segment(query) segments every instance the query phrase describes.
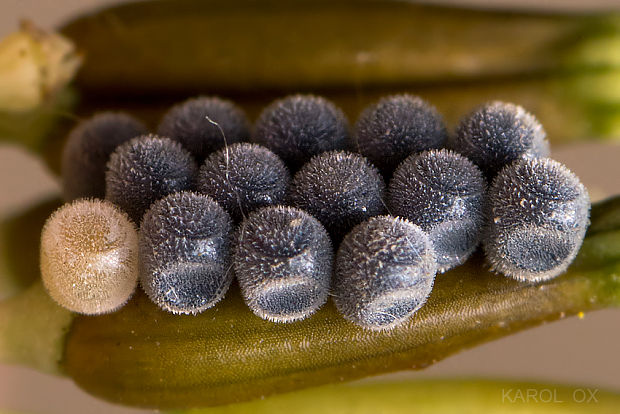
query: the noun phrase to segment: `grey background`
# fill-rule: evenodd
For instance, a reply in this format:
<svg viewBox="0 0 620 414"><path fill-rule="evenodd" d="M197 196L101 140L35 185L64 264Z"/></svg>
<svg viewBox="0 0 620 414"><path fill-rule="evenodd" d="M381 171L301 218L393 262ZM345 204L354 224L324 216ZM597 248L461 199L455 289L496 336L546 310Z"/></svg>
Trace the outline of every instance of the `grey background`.
<svg viewBox="0 0 620 414"><path fill-rule="evenodd" d="M445 360L421 372L406 372L383 376L378 379L446 377L483 377L585 385L610 389L620 392L620 359L617 354L620 341L620 310L608 310L586 314L582 319L572 318L535 328L461 353ZM131 413L150 412L111 405L89 396L80 390L69 380L46 375L21 367L0 365L0 411L4 409L34 413ZM0 216L58 192L59 186L39 162L17 148L0 145ZM620 145L609 143L604 145L599 143L554 147L553 157L566 164L581 178L595 200L620 192ZM0 0L0 37L14 31L20 18L28 18L47 29L82 12L107 4L119 3L119 0ZM601 1L589 2L578 0L528 0L517 3L521 7L586 9L620 6L618 1ZM514 1L467 0L467 3L479 5L514 5ZM444 3L463 3L463 0L449 0Z"/></svg>

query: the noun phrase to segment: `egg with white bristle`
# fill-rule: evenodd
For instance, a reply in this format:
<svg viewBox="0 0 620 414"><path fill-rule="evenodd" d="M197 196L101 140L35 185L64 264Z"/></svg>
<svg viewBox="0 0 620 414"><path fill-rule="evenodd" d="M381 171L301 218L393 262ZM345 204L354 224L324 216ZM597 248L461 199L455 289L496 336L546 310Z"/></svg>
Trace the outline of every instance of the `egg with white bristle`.
<svg viewBox="0 0 620 414"><path fill-rule="evenodd" d="M199 96L201 97L192 98L175 105L164 114L157 130L158 135L170 138L180 143L195 157L197 162L201 162L211 153L219 149L237 142L246 141L250 135L250 124L244 111L232 102L228 100L215 97Z"/></svg>
<svg viewBox="0 0 620 414"><path fill-rule="evenodd" d="M373 330L390 330L405 322L419 309L425 304L433 286L437 268L435 252L429 237L421 228L405 219L391 216L378 216L358 225L343 239L336 256L333 290L333 300L339 312L348 320L363 328Z"/></svg>
<svg viewBox="0 0 620 414"><path fill-rule="evenodd" d="M215 305L224 295L228 289L232 280L232 272L230 268L230 251L232 224L230 217L211 197L193 192L179 192L167 196L153 204L145 214L140 229L140 277L141 285L151 300L163 309L173 313L186 314L194 314L199 313Z"/></svg>
<svg viewBox="0 0 620 414"><path fill-rule="evenodd" d="M199 170L197 181L197 190L214 198L235 220L239 221L250 212L263 206L280 204L284 202L290 180L290 174L286 166L278 156L266 148L256 144L238 143L219 150L209 155Z"/></svg>
<svg viewBox="0 0 620 414"><path fill-rule="evenodd" d="M498 174L488 192L489 204L489 219L483 244L487 259L492 269L514 279L526 282L540 282L554 278L566 271L581 247L589 221L590 198L587 191L576 175L559 162L546 158L521 160L506 167Z"/></svg>

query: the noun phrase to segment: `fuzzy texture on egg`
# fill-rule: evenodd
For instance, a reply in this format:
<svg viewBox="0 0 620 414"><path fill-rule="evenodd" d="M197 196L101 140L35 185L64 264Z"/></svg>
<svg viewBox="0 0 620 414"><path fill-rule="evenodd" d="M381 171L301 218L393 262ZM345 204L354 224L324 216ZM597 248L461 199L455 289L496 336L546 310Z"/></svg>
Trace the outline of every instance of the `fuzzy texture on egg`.
<svg viewBox="0 0 620 414"><path fill-rule="evenodd" d="M395 167L410 154L443 147L448 135L444 120L437 110L419 97L407 94L386 96L378 102L366 108L361 114L356 124L349 147L365 156L387 176L391 174Z"/></svg>
<svg viewBox="0 0 620 414"><path fill-rule="evenodd" d="M112 152L120 145L133 138L147 133L147 128L139 121L126 113L104 112L95 115L79 123L69 134L62 155L61 170L63 197L67 201L85 197L105 198L105 179L106 165Z"/></svg>
<svg viewBox="0 0 620 414"><path fill-rule="evenodd" d="M197 166L191 154L178 143L167 138L162 138L155 135L146 135L133 139L117 148L111 156L107 166L106 179L106 198L121 207L135 223L139 223L144 213L152 203L171 193L194 189L197 172Z"/></svg>
<svg viewBox="0 0 620 414"><path fill-rule="evenodd" d="M212 152L236 142L245 141L250 137L250 124L243 110L231 101L215 97L198 97L187 100L172 107L163 117L158 127L157 133L161 136L170 138L181 143L196 159L200 163Z"/></svg>
<svg viewBox="0 0 620 414"><path fill-rule="evenodd" d="M215 305L225 294L230 285L233 275L230 265L230 252L232 225L229 215L211 197L201 194L189 192L181 192L166 196L152 205L144 216L140 230L140 283L151 300L164 310L177 314L196 314Z"/></svg>
<svg viewBox="0 0 620 414"><path fill-rule="evenodd" d="M493 270L518 280L529 282L538 282L552 279L565 271L576 256L583 241L589 221L590 200L586 189L575 175L563 165L556 161L546 158L521 160L506 167L498 174L488 192L489 205L488 224L483 244L487 259Z"/></svg>
<svg viewBox="0 0 620 414"><path fill-rule="evenodd" d="M206 159L199 172L197 182L198 191L211 196L232 216L234 220L239 221L252 211L260 207L278 204L282 204L286 195L290 179L290 173L278 156L266 148L256 144L238 143L214 152Z"/></svg>
<svg viewBox="0 0 620 414"><path fill-rule="evenodd" d="M330 284L333 258L331 241L323 226L313 217L301 210L289 207L272 206L253 211L239 227L234 258L234 270L240 285L243 298L251 310L260 317L275 322L291 322L303 319L312 314L327 301Z"/></svg>
<svg viewBox="0 0 620 414"><path fill-rule="evenodd" d="M545 157L549 155L550 149L544 129L534 116L522 107L514 104L495 101L484 105L463 118L454 136L450 141L451 148L467 157L480 167L488 179L492 180L503 167L521 158L530 158Z"/></svg>
<svg viewBox="0 0 620 414"><path fill-rule="evenodd" d="M345 237L340 246L336 258L333 288L333 299L339 312L348 320L364 328L374 330L389 330L403 323L425 303L432 289L437 268L436 256L430 239L422 229L405 219L389 216L378 216L358 225Z"/></svg>
<svg viewBox="0 0 620 414"><path fill-rule="evenodd" d="M82 199L64 205L52 214L44 225L41 236L40 265L42 281L50 296L60 305L74 312L91 315L101 314L111 312L123 306L132 295L137 285L138 277L138 235L135 227L124 212L108 201Z"/></svg>
<svg viewBox="0 0 620 414"><path fill-rule="evenodd" d="M484 213L486 194L486 180L479 168L468 159L452 151L442 149L428 151L410 156L395 170L388 190L387 203L390 213L403 217L422 228L429 235L436 253L439 272L444 272L463 263L473 253L480 241L485 221Z"/></svg>
<svg viewBox="0 0 620 414"><path fill-rule="evenodd" d="M324 98L311 95L292 95L276 101L265 108L257 120L252 138L254 142L263 145L271 150L283 159L291 169L296 170L313 156L326 151L341 149L345 147L348 134L348 122L343 112L331 102Z"/></svg>
<svg viewBox="0 0 620 414"><path fill-rule="evenodd" d="M350 229L368 218L383 213L385 209L383 198L385 190L385 184L379 171L364 157L358 154L344 151L331 151L315 156L298 171L291 182L288 199L291 205L306 211L319 220L328 230L334 241L338 242Z"/></svg>

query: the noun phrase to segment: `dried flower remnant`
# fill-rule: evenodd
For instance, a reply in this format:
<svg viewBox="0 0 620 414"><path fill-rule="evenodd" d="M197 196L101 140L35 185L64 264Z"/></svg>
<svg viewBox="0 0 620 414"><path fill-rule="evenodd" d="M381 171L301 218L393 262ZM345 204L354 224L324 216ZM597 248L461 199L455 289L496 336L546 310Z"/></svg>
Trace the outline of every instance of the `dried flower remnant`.
<svg viewBox="0 0 620 414"><path fill-rule="evenodd" d="M20 30L4 38L0 43L0 111L17 112L27 111L37 107L69 83L82 63L82 59L75 49L75 45L68 39L56 33L45 32L30 22L26 21L21 24Z"/></svg>
<svg viewBox="0 0 620 414"><path fill-rule="evenodd" d="M561 274L566 270L577 254L584 238L589 221L590 200L587 191L576 176L563 165L556 161L546 158L523 160L513 163L502 170L495 179L488 193L489 203L489 219L487 233L483 239L485 252L492 269L505 275L522 281L535 282L548 280Z"/></svg>
<svg viewBox="0 0 620 414"><path fill-rule="evenodd" d="M486 181L480 169L468 159L454 152L442 149L429 151L410 156L396 169L389 186L387 203L391 213L406 218L427 232L433 244L437 256L438 272L444 272L463 263L473 253L480 241L485 222L484 211L484 204L486 197Z"/></svg>
<svg viewBox="0 0 620 414"><path fill-rule="evenodd" d="M251 213L239 228L237 244L234 259L234 269L240 284L243 297L250 309L261 318L277 322L291 322L303 319L312 314L326 302L330 284L333 256L331 241L323 226L313 217L301 210L293 208L276 206L263 208Z"/></svg>
<svg viewBox="0 0 620 414"><path fill-rule="evenodd" d="M163 309L173 313L196 314L215 305L224 295L228 289L232 280L232 272L230 268L230 236L232 225L229 215L209 196L188 192L181 192L169 195L154 203L145 214L140 229L140 280L143 288L152 301Z"/></svg>
<svg viewBox="0 0 620 414"><path fill-rule="evenodd" d="M136 288L138 277L138 236L134 225L123 211L109 202L97 200L79 200L62 207L52 214L44 226L41 237L41 250L40 255L42 280L51 297L62 306L72 311L87 314L99 314L114 311L126 303Z"/></svg>

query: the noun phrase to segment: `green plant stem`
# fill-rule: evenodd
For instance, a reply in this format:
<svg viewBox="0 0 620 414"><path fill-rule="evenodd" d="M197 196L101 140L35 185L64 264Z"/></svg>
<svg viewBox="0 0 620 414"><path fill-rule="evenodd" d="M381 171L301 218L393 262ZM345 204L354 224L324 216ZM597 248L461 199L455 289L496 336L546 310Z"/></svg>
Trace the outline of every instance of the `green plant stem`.
<svg viewBox="0 0 620 414"><path fill-rule="evenodd" d="M43 372L59 375L63 374L60 362L62 358L65 339L73 318L74 314L58 306L48 295L41 282L37 281L20 294L0 303L0 362L28 366Z"/></svg>
<svg viewBox="0 0 620 414"><path fill-rule="evenodd" d="M39 279L39 243L41 230L44 223L51 211L60 206L60 200L53 199L45 201L22 212L0 220L0 302L18 293Z"/></svg>

